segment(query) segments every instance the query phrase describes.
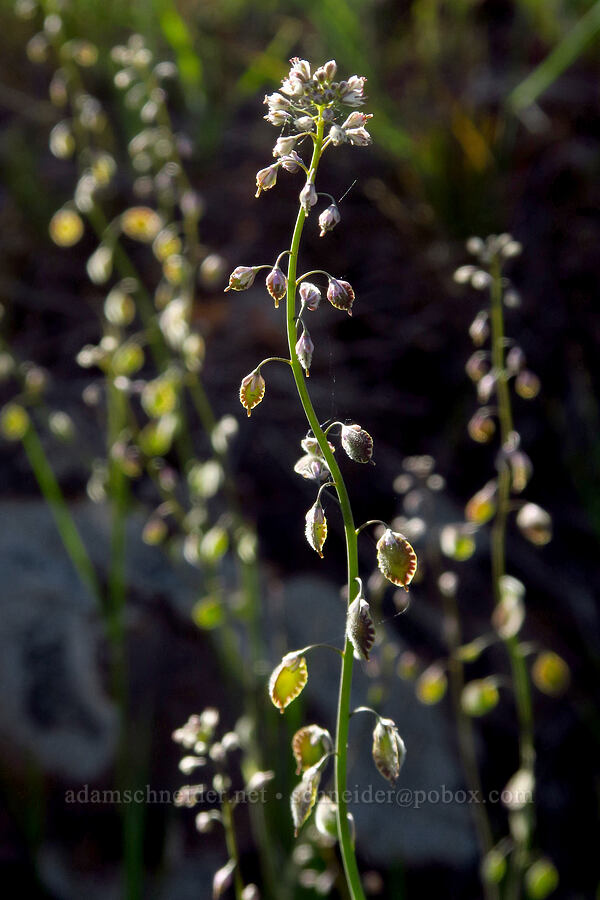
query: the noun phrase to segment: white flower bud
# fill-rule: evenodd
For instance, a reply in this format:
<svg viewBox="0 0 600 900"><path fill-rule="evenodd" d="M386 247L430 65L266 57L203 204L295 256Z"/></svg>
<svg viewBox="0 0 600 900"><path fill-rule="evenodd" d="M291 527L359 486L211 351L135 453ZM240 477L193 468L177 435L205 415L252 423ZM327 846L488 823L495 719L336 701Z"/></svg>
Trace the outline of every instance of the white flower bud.
<svg viewBox="0 0 600 900"><path fill-rule="evenodd" d="M301 282L299 289L300 298L303 305L308 309L312 311L317 309L321 300L321 292L315 285L309 282Z"/></svg>
<svg viewBox="0 0 600 900"><path fill-rule="evenodd" d="M339 222L341 217L336 203L332 203L319 215L320 237L323 237L327 232L332 230Z"/></svg>
<svg viewBox="0 0 600 900"><path fill-rule="evenodd" d="M276 143L273 149L273 156L277 157L289 155L293 151L297 140L297 136L285 136L277 139Z"/></svg>
<svg viewBox="0 0 600 900"><path fill-rule="evenodd" d="M257 190L255 196L259 198L261 191L271 189L276 183L279 165L280 164L276 163L258 171L256 177Z"/></svg>
<svg viewBox="0 0 600 900"><path fill-rule="evenodd" d="M312 207L316 204L318 199L316 189L313 183L307 182L300 193L299 197L300 203L306 215L308 215Z"/></svg>

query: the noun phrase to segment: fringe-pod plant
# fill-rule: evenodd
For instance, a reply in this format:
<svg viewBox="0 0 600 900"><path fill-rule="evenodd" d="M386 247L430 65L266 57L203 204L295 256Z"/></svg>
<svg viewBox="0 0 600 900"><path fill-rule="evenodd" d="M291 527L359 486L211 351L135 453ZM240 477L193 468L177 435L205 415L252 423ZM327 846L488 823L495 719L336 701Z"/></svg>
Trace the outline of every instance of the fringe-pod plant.
<svg viewBox="0 0 600 900"><path fill-rule="evenodd" d="M41 490L55 516L64 546L84 584L94 593L105 622L112 660L112 694L120 709L121 735L117 780L125 784L142 775L142 755L131 752L126 659L126 522L143 497L146 502L154 485L155 504L142 535L148 545L163 544L203 573L204 591L193 611L193 619L212 637L227 676L242 682L245 714L253 723L244 758L248 778L260 768L261 749L256 741L256 720L263 712L254 663L264 656L258 625L258 562L256 533L241 508L228 447L238 428L233 416L216 417L202 379L206 346L195 316L198 283L209 290L222 278L223 259L200 242L198 229L204 203L187 178L182 158L191 150L188 139L174 131L169 112L169 85L178 75L173 63L156 59L139 34L112 49L114 86L125 102L106 107L90 92L100 55L95 43L70 33L69 23L50 2L30 11L33 21L43 11L42 28L27 44L31 62L54 65L49 92L58 120L50 132L50 150L57 159L77 163L77 180L72 197L55 212L49 224L50 238L68 252L84 238L87 224L99 243L87 262L87 274L97 292L105 292L98 340L81 348L76 360L94 375L83 393L83 402L97 411L99 427L107 432L102 455L81 441L79 451L92 468L87 487L89 498L112 509L107 584L102 583L57 480L39 430L49 426L54 437L66 440L77 435L77 422L61 410L48 413L42 400L48 379L39 367L19 365L13 348L3 341L1 362L5 377L17 380L17 389L0 414L0 434L22 444ZM124 807L124 856L128 897L138 896L142 889L141 806ZM261 804L250 809L264 865L273 869ZM131 136L126 154L121 154L121 115ZM239 653L252 657L237 677ZM122 193L136 196L131 206L121 200ZM225 559L233 559L235 575Z"/></svg>
<svg viewBox="0 0 600 900"><path fill-rule="evenodd" d="M361 465L372 460L373 438L355 422L321 424L308 391L307 380L315 348L305 320L319 308L323 293L308 277L326 280L326 298L334 308L351 315L356 293L347 281L320 269L298 276L298 260L304 225L323 196L327 202L317 221L323 237L341 221L338 205L332 196L317 190L317 172L324 153L344 146L363 147L372 142L366 126L370 117L359 109L365 103L365 78L353 75L346 80L336 80L337 64L332 60L312 71L309 62L295 57L279 91L265 97L268 112L265 119L281 131L273 149L275 161L256 173L257 195L274 187L281 171L301 174L305 180L299 195L299 206L289 248L279 251L274 264L239 266L231 273L227 290L247 290L260 270L267 269L266 287L277 308L285 300L286 332L289 356L265 359L241 381L240 399L249 416L265 395L264 367L274 362L288 365L310 430L302 443L303 455L294 470L317 486L315 502L306 514L306 540L321 557L327 534L327 520L323 504L328 490L333 490L339 504L345 537L347 562L347 589L346 638L343 648L336 648L341 656L337 720L334 740L327 729L314 724L301 729L293 739L293 749L302 778L292 794L291 807L296 834L306 821L316 803L322 773L330 757L334 757L335 795L320 798L334 817L348 889L353 898L364 897L354 849L354 839L345 796L353 658L367 659L374 639L374 626L359 575L357 541L360 530L380 520L356 527L342 471L329 438L335 433L348 457ZM377 544L378 567L389 581L407 589L416 569L416 556L406 537L386 526ZM282 711L303 690L308 678L306 655L313 646L288 653L270 676L269 689L271 700ZM397 778L406 752L394 722L376 715L376 724L373 736L373 757L380 772L392 782ZM311 149L310 159L302 157L304 147ZM280 266L287 256L287 274Z"/></svg>
<svg viewBox="0 0 600 900"><path fill-rule="evenodd" d="M535 767L536 757L532 682L545 694L560 695L566 688L570 677L566 662L557 654L520 639L526 616L524 584L508 572L506 545L508 527L512 516L520 533L536 547L544 547L552 538L551 516L537 504L521 498L533 474L533 464L521 446L521 437L514 420L513 397L532 401L540 391L540 379L527 368L525 355L518 343L505 334L505 310L520 306L520 297L503 271L507 261L521 254L521 245L508 234L469 239L466 249L477 258L477 264L461 266L455 273L455 280L489 294L489 304L477 313L468 331L476 348L465 369L476 386L479 406L469 422L468 431L473 440L484 445L498 436L495 476L474 495L465 507L466 526L448 526L441 534L441 550L455 559L466 559L472 554L474 532L490 523L491 574L494 608L492 615L493 636L484 635L454 649L453 657L463 666L478 659L489 644L500 640L507 650L519 739L519 767L500 795L507 810L510 835L490 847L489 823L481 821L483 847L489 845L481 866L487 896L517 900L525 889L526 895L543 900L557 888L558 874L552 862L535 850ZM458 722L464 734L464 717L480 717L491 711L500 701L499 689L507 682L504 676L493 675L466 682L461 690ZM440 579L440 590L450 602L451 616L456 616L457 581L448 572ZM471 778L477 778L472 741L467 735L467 755Z"/></svg>

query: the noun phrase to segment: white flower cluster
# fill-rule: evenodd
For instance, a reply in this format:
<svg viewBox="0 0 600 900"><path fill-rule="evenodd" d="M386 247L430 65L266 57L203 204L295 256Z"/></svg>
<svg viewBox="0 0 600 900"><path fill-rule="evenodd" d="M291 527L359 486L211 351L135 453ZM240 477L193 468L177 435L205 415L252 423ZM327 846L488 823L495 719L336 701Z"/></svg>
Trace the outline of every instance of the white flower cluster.
<svg viewBox="0 0 600 900"><path fill-rule="evenodd" d="M360 108L366 100L364 89L366 77L352 75L348 80L334 81L338 65L332 59L312 72L308 61L293 57L288 76L283 80L280 91L264 97L269 111L265 119L276 127L285 129L288 133L282 134L275 143L272 153L278 161L257 172L257 195L275 185L279 168L292 173L302 168L309 176L307 167L296 150L297 143L310 135L314 140L319 126L324 137L323 150L329 145L338 146L344 143L362 147L371 143L371 137L365 126L371 116L356 110L349 115L344 107ZM310 176L300 201L307 214L318 199ZM330 230L337 223L333 221L325 231Z"/></svg>
<svg viewBox="0 0 600 900"><path fill-rule="evenodd" d="M298 133L304 133L315 130L315 121L320 111L325 121L331 123L331 128L336 129L330 135L334 143L338 144L347 140L362 147L370 142L370 137L364 128L365 122L370 117L360 113L352 114L341 125L334 123L341 106L356 108L362 106L366 99L364 92L366 77L352 75L348 80L334 81L337 70L337 63L332 59L312 73L309 61L292 58L289 76L282 81L280 91L266 96L264 101L270 111L264 118L277 127L288 126ZM292 151L297 135L279 139L274 155L284 155ZM359 136L351 133L356 131L360 131Z"/></svg>

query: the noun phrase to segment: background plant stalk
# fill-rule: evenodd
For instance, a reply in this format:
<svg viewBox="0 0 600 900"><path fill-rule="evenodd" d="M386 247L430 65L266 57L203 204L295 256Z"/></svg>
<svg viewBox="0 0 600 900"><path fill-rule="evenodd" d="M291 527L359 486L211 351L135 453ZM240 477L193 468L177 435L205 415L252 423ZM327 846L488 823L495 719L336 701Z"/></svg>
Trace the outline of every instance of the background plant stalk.
<svg viewBox="0 0 600 900"><path fill-rule="evenodd" d="M297 339L296 312L296 285L298 252L306 214L300 206L293 234L289 256L287 277L288 281L286 306L287 320L287 335L293 376L305 414L328 467L337 492L343 519L347 552L348 602L356 588L356 579L358 572L357 536L350 501L341 472L314 410L305 382L305 377L295 349ZM344 794L346 788L347 766L347 752L353 660L353 647L346 638L340 681L337 716L335 755L335 784L337 804L337 828L340 847L347 884L353 900L360 900L364 897L347 816L347 805ZM324 123L320 108L308 178L314 182L323 147Z"/></svg>
<svg viewBox="0 0 600 900"><path fill-rule="evenodd" d="M504 360L505 346L501 270L500 260L495 256L491 263L490 313L491 331L492 365L497 377L496 390L501 443L502 448L510 443L513 433L513 416ZM508 652L511 666L519 731L519 748L520 768L533 776L535 760L533 712L530 680L525 660L519 644L519 637L515 635L504 640ZM511 477L508 466L504 463L500 466L498 478L498 503L491 536L491 554L493 588L496 605L501 601L500 579L506 574L506 528L510 505ZM527 864L528 851L534 824L533 802L526 804L522 812L525 817L526 827L518 830L519 837L514 836L514 846L505 894L506 900L517 900L521 895L522 875Z"/></svg>

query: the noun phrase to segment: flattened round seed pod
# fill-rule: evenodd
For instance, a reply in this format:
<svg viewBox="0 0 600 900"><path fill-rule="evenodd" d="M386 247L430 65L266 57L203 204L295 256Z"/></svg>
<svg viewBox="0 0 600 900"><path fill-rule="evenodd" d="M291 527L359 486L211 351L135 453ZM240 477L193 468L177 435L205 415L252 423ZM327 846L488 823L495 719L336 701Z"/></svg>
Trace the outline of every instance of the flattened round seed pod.
<svg viewBox="0 0 600 900"><path fill-rule="evenodd" d="M388 528L377 543L377 556L378 568L388 581L408 590L408 586L412 580L417 568L417 557L415 551L403 535Z"/></svg>
<svg viewBox="0 0 600 900"><path fill-rule="evenodd" d="M283 713L285 708L301 693L307 682L308 678L306 659L294 653L290 653L285 656L271 674L269 681L269 694L274 705Z"/></svg>
<svg viewBox="0 0 600 900"><path fill-rule="evenodd" d="M354 649L354 657L358 659L369 660L369 654L375 639L375 631L368 602L360 594L348 607L346 627L346 633Z"/></svg>
<svg viewBox="0 0 600 900"><path fill-rule="evenodd" d="M467 683L464 687L461 694L461 706L464 713L470 716L475 717L483 716L494 708L499 702L499 695L498 688L493 678L486 678L484 679L478 679Z"/></svg>
<svg viewBox="0 0 600 900"><path fill-rule="evenodd" d="M266 386L265 381L260 372L253 372L243 378L240 387L240 401L247 411L249 418L252 410L263 400Z"/></svg>
<svg viewBox="0 0 600 900"><path fill-rule="evenodd" d="M493 480L489 482L472 497L467 504L465 510L465 518L470 522L477 525L482 525L487 523L496 513L496 508L497 482Z"/></svg>
<svg viewBox="0 0 600 900"><path fill-rule="evenodd" d="M327 292L327 298L332 305L336 308L345 311L351 316L352 314L352 307L355 297L354 290L348 282L330 277Z"/></svg>
<svg viewBox="0 0 600 900"><path fill-rule="evenodd" d="M309 453L301 457L294 466L294 472L309 480L323 481L331 476L328 468L324 459Z"/></svg>
<svg viewBox="0 0 600 900"><path fill-rule="evenodd" d="M326 754L332 752L333 744L330 733L325 729L313 724L299 729L295 734L292 740L292 751L297 764L296 774L299 774L318 763Z"/></svg>
<svg viewBox="0 0 600 900"><path fill-rule="evenodd" d="M361 463L367 463L371 460L373 453L373 439L369 433L356 424L342 426L341 435L341 442L344 449L347 454L353 461Z"/></svg>
<svg viewBox="0 0 600 900"><path fill-rule="evenodd" d="M275 303L275 308L279 307L279 301L285 297L287 290L287 279L284 273L279 266L275 266L269 273L266 279L266 286L268 291Z"/></svg>
<svg viewBox="0 0 600 900"><path fill-rule="evenodd" d="M294 789L291 795L291 809L295 836L297 836L301 827L308 820L316 801L318 788L320 783L321 775L319 763L306 771L302 779Z"/></svg>
<svg viewBox="0 0 600 900"><path fill-rule="evenodd" d="M377 723L373 732L373 742L372 753L375 764L380 773L393 785L397 779L406 756L406 749L403 741L399 734L394 722L390 719L378 719Z"/></svg>
<svg viewBox="0 0 600 900"><path fill-rule="evenodd" d="M537 688L544 693L551 696L559 696L567 689L570 679L570 671L566 662L557 654L552 651L544 651L537 656L532 668L532 678Z"/></svg>
<svg viewBox="0 0 600 900"><path fill-rule="evenodd" d="M327 536L327 522L322 505L318 499L314 505L310 508L306 514L306 520L305 533L307 541L319 556L323 559L323 554L322 550Z"/></svg>

